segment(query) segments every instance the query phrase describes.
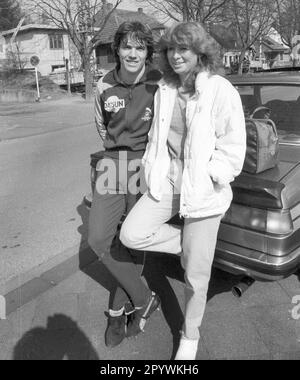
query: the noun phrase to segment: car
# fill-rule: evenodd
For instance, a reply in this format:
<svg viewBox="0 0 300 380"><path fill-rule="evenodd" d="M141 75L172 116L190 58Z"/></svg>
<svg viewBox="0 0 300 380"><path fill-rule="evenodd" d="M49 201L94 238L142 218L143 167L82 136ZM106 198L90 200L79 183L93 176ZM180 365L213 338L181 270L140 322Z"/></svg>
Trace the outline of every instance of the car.
<svg viewBox="0 0 300 380"><path fill-rule="evenodd" d="M240 296L254 280L275 281L286 277L299 270L300 260L300 71L260 73L242 75L232 75L227 77L240 93L246 118L251 117L260 119L265 117L264 112L275 122L279 137L279 162L277 166L258 174L250 174L243 171L232 184L233 194L233 201L230 208L222 220L219 231L214 262L214 266L232 274L245 276L240 284L234 288L235 295ZM96 165L101 155L101 151L91 155L91 183L94 190L96 178Z"/></svg>

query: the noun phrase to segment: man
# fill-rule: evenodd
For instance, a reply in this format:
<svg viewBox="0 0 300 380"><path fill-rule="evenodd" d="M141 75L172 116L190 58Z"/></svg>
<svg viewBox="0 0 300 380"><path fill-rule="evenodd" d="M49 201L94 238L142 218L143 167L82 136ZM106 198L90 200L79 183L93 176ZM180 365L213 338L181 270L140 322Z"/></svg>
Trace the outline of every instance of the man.
<svg viewBox="0 0 300 380"><path fill-rule="evenodd" d="M140 167L140 162L145 150L148 139L148 133L152 122L154 95L157 89L157 83L161 76L159 72L153 69L149 64L152 60L153 52L153 37L150 29L139 22L126 22L121 25L116 33L113 44L113 49L117 64L116 68L99 81L96 94L95 107L96 125L99 133L104 142L103 158L99 161L97 167L98 175L90 214L89 227L89 244L115 278L119 285L116 290L109 312L108 325L105 334L105 341L107 346L114 347L121 343L125 336L133 336L141 331L144 322L158 306L160 301L158 296L149 290L142 280L133 259L131 252L120 243L118 236L118 227L123 215L129 212L140 196L139 186L142 181L137 179Z"/></svg>

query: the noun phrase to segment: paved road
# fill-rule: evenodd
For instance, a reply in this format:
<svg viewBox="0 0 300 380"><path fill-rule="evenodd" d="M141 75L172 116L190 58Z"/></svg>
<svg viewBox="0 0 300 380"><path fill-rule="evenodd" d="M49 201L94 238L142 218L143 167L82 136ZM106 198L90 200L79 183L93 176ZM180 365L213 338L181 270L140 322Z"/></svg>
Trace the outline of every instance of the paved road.
<svg viewBox="0 0 300 380"><path fill-rule="evenodd" d="M29 359L138 360L168 360L172 358L177 346L177 338L182 319L183 293L183 274L177 259L162 254L158 256L148 255L144 274L150 286L159 293L162 299L161 311L155 312L147 324L144 333L132 340L126 340L119 346L114 349L106 349L103 337L106 325L106 312L112 281L111 277L100 263L94 263L83 272L77 271L56 286L52 287L10 315L7 320L0 321L0 359ZM299 315L300 310L293 309L292 299L295 294L299 294L299 278L295 275L283 281L272 283L255 283L241 299L237 299L231 295L230 289L235 279L231 276L219 271L214 271L210 285L209 298L201 331L202 337L197 359L202 360L228 359L233 360L242 359L253 360L270 359L277 360L281 359L300 360L300 320L296 320L291 317ZM43 281L56 281L64 276L63 272L69 270L68 265L43 277Z"/></svg>
<svg viewBox="0 0 300 380"><path fill-rule="evenodd" d="M34 136L60 130L94 124L93 117L93 102L86 102L79 96L72 97L67 97L57 100L45 101L38 103L0 103L0 141L14 139L22 137Z"/></svg>
<svg viewBox="0 0 300 380"><path fill-rule="evenodd" d="M62 103L56 105L52 103L50 109L46 113L49 117L48 124L43 124L45 133L40 135L16 139L20 130L15 130L14 139L0 142L0 218L1 222L0 235L0 292L1 285L8 284L9 291L9 280L18 280L23 283L22 275L68 250L79 245L84 231L79 228L82 224L81 205L84 194L89 191L89 155L100 148L99 138L92 123L93 121L92 104L75 103L73 106ZM31 122L26 121L31 129L38 128L45 113L31 113ZM59 129L54 126L54 130L48 130L50 121L61 118L65 121L64 128ZM20 114L10 117L20 123ZM28 131L25 124L21 132ZM71 127L74 122L76 126Z"/></svg>

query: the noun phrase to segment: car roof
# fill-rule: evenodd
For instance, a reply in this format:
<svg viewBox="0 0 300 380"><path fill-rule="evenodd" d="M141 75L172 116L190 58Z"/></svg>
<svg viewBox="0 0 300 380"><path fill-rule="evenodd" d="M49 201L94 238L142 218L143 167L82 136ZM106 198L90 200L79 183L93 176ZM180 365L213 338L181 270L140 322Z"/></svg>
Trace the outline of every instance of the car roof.
<svg viewBox="0 0 300 380"><path fill-rule="evenodd" d="M288 72L263 72L255 73L240 75L227 75L227 79L234 84L273 84L300 85L300 71L294 71Z"/></svg>

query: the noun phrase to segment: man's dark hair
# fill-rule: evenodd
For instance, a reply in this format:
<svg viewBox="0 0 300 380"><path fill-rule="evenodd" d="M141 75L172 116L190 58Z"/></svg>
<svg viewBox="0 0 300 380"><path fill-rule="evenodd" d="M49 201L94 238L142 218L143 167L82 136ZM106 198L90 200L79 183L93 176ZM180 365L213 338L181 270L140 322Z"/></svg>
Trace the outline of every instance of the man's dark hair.
<svg viewBox="0 0 300 380"><path fill-rule="evenodd" d="M147 47L147 58L146 58L148 62L152 62L152 60L154 49L154 45L153 36L151 30L148 26L141 23L137 21L131 22L125 22L120 25L114 37L114 40L112 44L112 48L117 64L117 69L121 68L120 67L120 61L118 53L120 46L123 42L127 42L129 38L136 40Z"/></svg>

